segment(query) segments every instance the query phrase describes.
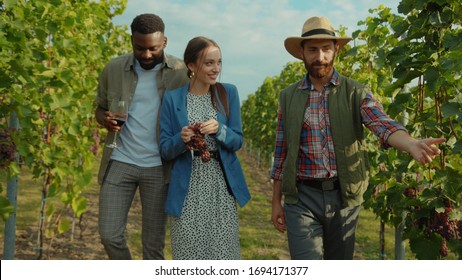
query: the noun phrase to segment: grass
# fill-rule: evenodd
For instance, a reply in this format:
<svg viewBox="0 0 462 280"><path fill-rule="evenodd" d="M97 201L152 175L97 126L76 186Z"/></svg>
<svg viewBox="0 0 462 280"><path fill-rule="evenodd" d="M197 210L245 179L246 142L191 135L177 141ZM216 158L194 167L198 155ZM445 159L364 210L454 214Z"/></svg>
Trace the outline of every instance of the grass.
<svg viewBox="0 0 462 280"><path fill-rule="evenodd" d="M255 166L249 166L249 162L241 161L244 170L246 175L246 180L252 195L251 201L243 208L239 209L240 234L241 246L242 259L255 259L260 260L273 259L289 259L287 240L287 236L275 230L271 222L271 188L263 174L255 175Z"/></svg>
<svg viewBox="0 0 462 280"><path fill-rule="evenodd" d="M388 226L383 227L385 231L384 244L384 252L381 251L380 236L380 222L370 210L361 209L360 216L358 223L356 242L356 252L359 258L371 260L388 259L395 259L395 229ZM409 259L414 259L412 252L405 252L406 258ZM405 250L410 251L406 243Z"/></svg>
<svg viewBox="0 0 462 280"><path fill-rule="evenodd" d="M268 177L268 172L262 171L258 172L258 168L254 166L255 162L251 160L241 160L241 161L252 196L251 202L239 211L241 239L241 249L244 259L290 259L288 251L287 240L287 236L276 231L270 221L271 213L271 197L272 187ZM380 222L370 210L361 209L356 235L356 246L355 259L378 260L382 258L380 239ZM384 259L394 259L394 229L386 226L385 229L385 242ZM406 245L406 258L413 259L413 255Z"/></svg>
<svg viewBox="0 0 462 280"><path fill-rule="evenodd" d="M25 228L33 224L37 224L39 217L39 208L41 201L41 193L40 187L32 178L31 174L27 168L21 168L21 175L18 184L18 202L16 214L16 225L18 230ZM7 180L4 175L0 172L0 186L5 187ZM3 242L4 223L0 223L0 237ZM5 188L4 188L6 193L6 186Z"/></svg>
<svg viewBox="0 0 462 280"><path fill-rule="evenodd" d="M266 260L289 259L287 236L275 230L270 220L271 214L271 200L272 186L269 180L267 172L256 167L255 161L248 154L240 153L241 161L252 196L251 200L245 207L238 210L240 227L241 253L243 259ZM31 228L37 228L39 218L38 216L41 198L41 184L33 180L28 169L23 167L19 178L16 237L31 232ZM361 210L357 233L356 259L377 260L381 258L379 237L380 223L373 213L365 209ZM129 214L130 223L127 228L129 246L134 259L142 259L141 236L141 227L139 197L136 196ZM394 259L394 232L392 228L386 227L385 234L385 259ZM94 200L90 203L97 211L97 199L99 187L96 181L96 169L94 183L87 191L87 196ZM169 232L167 232L165 255L167 259L171 259L171 250ZM4 223L0 223L0 248L3 252L4 228ZM414 259L407 245L406 259ZM0 176L2 186L4 186L5 178ZM93 237L92 241L99 244L99 239Z"/></svg>

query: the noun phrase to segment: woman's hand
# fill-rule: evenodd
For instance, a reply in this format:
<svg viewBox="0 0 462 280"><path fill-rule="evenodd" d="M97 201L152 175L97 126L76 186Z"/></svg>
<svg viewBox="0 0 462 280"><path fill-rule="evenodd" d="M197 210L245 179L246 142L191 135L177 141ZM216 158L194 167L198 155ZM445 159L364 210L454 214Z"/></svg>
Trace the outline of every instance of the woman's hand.
<svg viewBox="0 0 462 280"><path fill-rule="evenodd" d="M184 143L188 143L191 139L191 138L194 134L194 131L188 126L184 126L181 131L181 137Z"/></svg>
<svg viewBox="0 0 462 280"><path fill-rule="evenodd" d="M208 134L216 134L218 131L219 125L218 121L214 119L211 119L201 124L201 127L200 132L205 135Z"/></svg>

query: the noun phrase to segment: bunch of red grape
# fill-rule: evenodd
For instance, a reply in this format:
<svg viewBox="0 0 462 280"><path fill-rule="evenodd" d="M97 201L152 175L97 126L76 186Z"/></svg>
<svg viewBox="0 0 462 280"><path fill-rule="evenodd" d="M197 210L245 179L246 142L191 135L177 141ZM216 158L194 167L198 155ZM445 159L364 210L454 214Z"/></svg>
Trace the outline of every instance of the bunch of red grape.
<svg viewBox="0 0 462 280"><path fill-rule="evenodd" d="M0 169L7 167L10 163L11 162L15 160L16 152L16 148L10 134L10 130L7 128L2 129L4 130L0 130Z"/></svg>
<svg viewBox="0 0 462 280"><path fill-rule="evenodd" d="M200 129L201 123L196 123L188 127L192 130L193 130L194 134L191 138L191 140L187 143L186 144L189 150L194 150L198 151L200 155L203 162L209 162L211 158L205 138L205 135L200 132Z"/></svg>
<svg viewBox="0 0 462 280"><path fill-rule="evenodd" d="M458 231L457 231L459 239L460 238L462 238L462 220L458 220L456 223L456 224Z"/></svg>
<svg viewBox="0 0 462 280"><path fill-rule="evenodd" d="M429 235L432 233L436 233L440 235L443 239L442 246L440 250L440 255L444 257L448 255L448 249L446 243L446 241L457 239L461 239L461 230L462 230L460 226L462 225L461 220L450 219L449 215L452 211L452 207L445 207L445 212L434 212L432 216L430 217L429 222L425 230L426 234Z"/></svg>
<svg viewBox="0 0 462 280"><path fill-rule="evenodd" d="M407 197L413 199L415 199L417 196L417 191L415 187L409 187L407 188L406 188L403 194Z"/></svg>
<svg viewBox="0 0 462 280"><path fill-rule="evenodd" d="M92 145L88 148L90 152L92 152L94 156L97 156L99 152L100 144L100 139L99 130L97 129L93 129L92 132L92 137L93 141Z"/></svg>
<svg viewBox="0 0 462 280"><path fill-rule="evenodd" d="M452 211L447 209L446 207L446 211L444 212L439 213L437 212L431 217L429 226L427 228L427 232L429 233L434 232L440 234L444 239L451 240L455 239L456 235L456 222L455 220L451 220L448 214Z"/></svg>
<svg viewBox="0 0 462 280"><path fill-rule="evenodd" d="M446 239L443 238L442 245L442 246L439 252L441 256L446 257L448 255L448 251L449 251L446 243Z"/></svg>
<svg viewBox="0 0 462 280"><path fill-rule="evenodd" d="M450 216L455 206L453 202L448 199L444 199L444 211L437 211L434 208L429 216L425 215L418 218L413 222L418 226L418 228L423 230L427 237L429 237L433 234L439 234L442 238L442 243L439 252L442 257L446 257L448 253L447 241L462 239L462 220L454 219ZM407 198L414 199L417 197L417 189L413 187L407 187L403 193ZM421 207L419 206L413 206L414 210L419 211Z"/></svg>

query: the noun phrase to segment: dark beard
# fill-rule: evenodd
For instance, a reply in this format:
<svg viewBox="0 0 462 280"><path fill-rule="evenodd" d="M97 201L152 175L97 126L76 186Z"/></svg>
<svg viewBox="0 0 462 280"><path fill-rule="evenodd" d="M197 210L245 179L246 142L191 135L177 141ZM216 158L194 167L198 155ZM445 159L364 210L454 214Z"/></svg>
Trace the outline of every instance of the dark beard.
<svg viewBox="0 0 462 280"><path fill-rule="evenodd" d="M148 61L140 59L137 58L142 68L146 70L150 70L154 68L157 65L163 62L164 58L163 54L159 56Z"/></svg>
<svg viewBox="0 0 462 280"><path fill-rule="evenodd" d="M316 62L312 64L308 64L304 57L303 60L306 70L307 70L309 75L314 78L319 79L325 78L327 75L331 75L334 66L333 66L335 58L335 54L331 61L327 63L322 63ZM315 66L324 66L324 68L315 68Z"/></svg>
<svg viewBox="0 0 462 280"><path fill-rule="evenodd" d="M323 64L321 63L307 64L305 61L305 67L307 70L310 76L311 76L318 79L324 78L328 75L332 74L333 66L333 60L328 63ZM315 66L325 66L322 68L315 68Z"/></svg>

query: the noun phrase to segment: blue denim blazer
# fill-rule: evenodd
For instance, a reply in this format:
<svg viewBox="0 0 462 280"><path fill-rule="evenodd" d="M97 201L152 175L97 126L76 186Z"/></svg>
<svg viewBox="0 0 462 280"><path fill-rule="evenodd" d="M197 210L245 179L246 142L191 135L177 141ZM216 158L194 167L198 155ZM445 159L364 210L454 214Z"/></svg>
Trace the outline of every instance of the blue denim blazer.
<svg viewBox="0 0 462 280"><path fill-rule="evenodd" d="M168 194L165 205L165 209L167 213L173 216L180 216L188 193L192 168L192 155L181 138L181 128L189 125L186 104L186 100L189 84L185 86L165 93L162 102L160 121L160 149L162 158L166 161L173 161L169 186ZM223 83L227 93L229 112L229 118L218 110L217 115L219 126L218 131L214 136L217 143L218 150L222 163L223 171L228 185L238 204L242 207L250 200L250 195L236 151L242 147L243 139L239 97L237 89L234 85Z"/></svg>

